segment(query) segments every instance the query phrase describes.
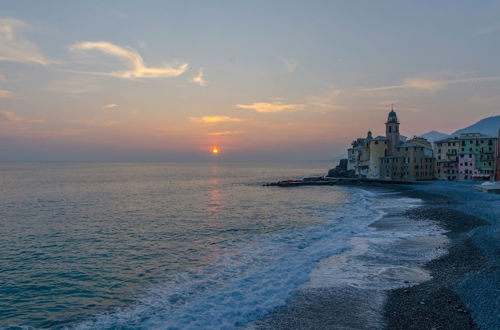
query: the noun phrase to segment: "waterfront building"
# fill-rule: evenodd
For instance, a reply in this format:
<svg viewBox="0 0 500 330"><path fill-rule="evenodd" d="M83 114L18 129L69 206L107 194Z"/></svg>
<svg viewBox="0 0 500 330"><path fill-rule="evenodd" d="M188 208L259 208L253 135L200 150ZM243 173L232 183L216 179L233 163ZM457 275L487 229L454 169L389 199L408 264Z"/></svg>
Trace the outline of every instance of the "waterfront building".
<svg viewBox="0 0 500 330"><path fill-rule="evenodd" d="M448 138L434 142L434 147L436 158L436 175L437 179L442 180L446 180L453 181L458 179L458 164L457 159L460 148L460 143L457 138Z"/></svg>
<svg viewBox="0 0 500 330"><path fill-rule="evenodd" d="M380 177L384 179L412 181L429 180L435 179L435 159L431 148L411 140L407 142L398 144L393 155L387 156L381 158L382 165Z"/></svg>
<svg viewBox="0 0 500 330"><path fill-rule="evenodd" d="M385 124L386 128L386 136L377 136L374 139L371 132L368 133L366 138L359 138L352 142L352 148L348 148L348 169L353 170L358 177L369 178L378 178L390 180L403 180L407 181L430 180L434 179L435 175L435 164L434 153L431 145L426 139L415 137L407 141L405 137L400 134L399 121L396 113L392 107Z"/></svg>
<svg viewBox="0 0 500 330"><path fill-rule="evenodd" d="M470 180L475 176L478 174L478 170L475 166L476 161L475 158L475 153L462 153L459 155L458 166L458 174L459 172L458 179L461 180Z"/></svg>
<svg viewBox="0 0 500 330"><path fill-rule="evenodd" d="M438 179L447 180L493 180L495 176L496 165L497 159L496 155L498 143L498 138L489 136L479 133L465 133L456 137L444 139L436 142L435 147L437 158L437 164L436 169Z"/></svg>

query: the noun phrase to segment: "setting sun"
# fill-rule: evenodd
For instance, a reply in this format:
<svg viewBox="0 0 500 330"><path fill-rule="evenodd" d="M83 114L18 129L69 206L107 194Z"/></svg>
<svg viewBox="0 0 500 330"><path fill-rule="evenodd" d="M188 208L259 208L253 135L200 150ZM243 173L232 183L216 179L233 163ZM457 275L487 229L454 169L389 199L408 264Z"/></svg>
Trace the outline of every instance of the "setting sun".
<svg viewBox="0 0 500 330"><path fill-rule="evenodd" d="M218 147L214 146L212 148L211 146L211 150L210 148L212 154L219 154L220 150Z"/></svg>

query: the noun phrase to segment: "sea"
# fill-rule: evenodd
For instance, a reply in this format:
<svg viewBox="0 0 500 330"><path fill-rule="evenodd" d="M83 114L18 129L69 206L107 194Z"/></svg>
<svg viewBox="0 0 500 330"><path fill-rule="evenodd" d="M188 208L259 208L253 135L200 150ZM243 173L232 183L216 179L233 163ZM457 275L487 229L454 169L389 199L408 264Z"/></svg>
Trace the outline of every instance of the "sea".
<svg viewBox="0 0 500 330"><path fill-rule="evenodd" d="M324 162L284 163L0 163L0 329L257 329L269 316L283 308L298 292L324 288L352 288L358 291L338 290L338 301L345 309L330 328L344 328L356 318L364 328L383 328L382 308L387 290L416 284L431 278L421 264L446 253L447 240L442 229L431 221L413 222L400 215L405 209L422 205L422 200L402 196L392 191L344 186L264 187L265 182L325 174L333 164Z"/></svg>

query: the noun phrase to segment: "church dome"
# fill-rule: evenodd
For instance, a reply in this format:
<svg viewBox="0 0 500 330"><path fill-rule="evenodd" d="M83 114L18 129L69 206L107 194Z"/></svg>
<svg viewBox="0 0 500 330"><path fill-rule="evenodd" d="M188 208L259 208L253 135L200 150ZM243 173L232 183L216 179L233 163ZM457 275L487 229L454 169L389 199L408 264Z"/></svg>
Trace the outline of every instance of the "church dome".
<svg viewBox="0 0 500 330"><path fill-rule="evenodd" d="M393 110L392 109L390 113L389 113L387 122L390 123L399 123L398 120L396 112Z"/></svg>

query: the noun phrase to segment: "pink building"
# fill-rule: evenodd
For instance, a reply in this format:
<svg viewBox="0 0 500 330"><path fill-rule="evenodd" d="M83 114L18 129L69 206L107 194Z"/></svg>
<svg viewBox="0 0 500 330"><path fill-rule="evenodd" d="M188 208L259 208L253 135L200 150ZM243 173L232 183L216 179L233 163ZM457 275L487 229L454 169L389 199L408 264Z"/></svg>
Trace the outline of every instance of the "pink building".
<svg viewBox="0 0 500 330"><path fill-rule="evenodd" d="M458 166L456 161L438 161L436 166L437 174L438 179L443 180L454 181L458 179Z"/></svg>
<svg viewBox="0 0 500 330"><path fill-rule="evenodd" d="M475 154L473 153L465 154L461 153L458 158L458 168L459 180L473 180L474 176L478 174L478 170L475 167Z"/></svg>

